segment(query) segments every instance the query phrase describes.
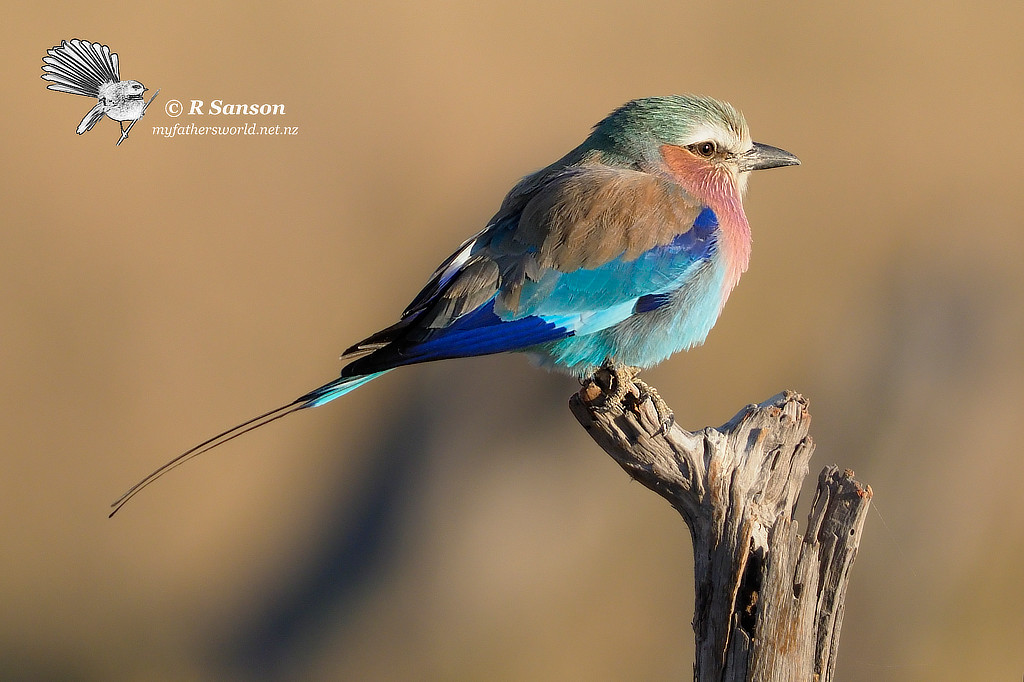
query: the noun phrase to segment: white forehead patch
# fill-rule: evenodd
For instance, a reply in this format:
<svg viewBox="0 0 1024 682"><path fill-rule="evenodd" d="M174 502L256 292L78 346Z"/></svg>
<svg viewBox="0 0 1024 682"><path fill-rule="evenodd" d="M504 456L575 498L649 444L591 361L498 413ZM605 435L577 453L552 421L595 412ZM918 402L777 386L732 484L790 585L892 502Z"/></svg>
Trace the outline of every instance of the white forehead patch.
<svg viewBox="0 0 1024 682"><path fill-rule="evenodd" d="M701 122L692 129L686 140L685 145L706 141L714 141L719 148L738 153L746 151L752 146L752 142L748 136L742 136L729 127L712 122Z"/></svg>

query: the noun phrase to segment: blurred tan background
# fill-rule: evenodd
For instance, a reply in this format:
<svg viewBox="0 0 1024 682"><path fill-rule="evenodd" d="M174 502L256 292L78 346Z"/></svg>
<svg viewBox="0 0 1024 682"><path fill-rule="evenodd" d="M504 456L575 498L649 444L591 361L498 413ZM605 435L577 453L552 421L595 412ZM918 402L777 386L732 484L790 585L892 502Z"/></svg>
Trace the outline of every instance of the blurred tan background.
<svg viewBox="0 0 1024 682"><path fill-rule="evenodd" d="M0 453L0 678L7 680L674 680L692 675L692 566L688 532L671 508L628 478L591 442L564 406L576 382L533 369L523 357L492 357L405 368L330 406L293 416L177 470L108 521L106 506L134 481L186 447L336 376L341 349L393 320L441 259L484 224L514 181L574 147L609 110L636 96L696 91L731 101L746 113L756 139L796 152L805 165L754 176L746 203L755 238L752 265L706 345L647 373L687 428L722 424L744 405L790 387L810 397L817 448L810 479L829 462L852 468L877 494L849 591L837 676L843 680L1018 680L1024 672L1024 508L1019 420L1024 403L1023 175L1024 8L1015 3L789 3L783 8L714 2L314 3L304 6L186 2L146 4L57 2L4 8L0 288L3 449ZM122 74L162 93L122 147L109 119L79 138L74 129L92 103L46 90L40 69L45 49L73 36L104 42L120 55ZM300 127L296 137L156 137L151 126L173 124L162 108L170 99L285 103L287 116L232 119Z"/></svg>

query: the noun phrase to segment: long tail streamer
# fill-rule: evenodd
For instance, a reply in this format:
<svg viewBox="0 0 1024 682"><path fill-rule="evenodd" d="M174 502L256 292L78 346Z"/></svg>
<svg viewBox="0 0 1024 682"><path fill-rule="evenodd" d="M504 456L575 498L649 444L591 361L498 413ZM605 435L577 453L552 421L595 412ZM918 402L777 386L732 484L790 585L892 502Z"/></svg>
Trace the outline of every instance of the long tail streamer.
<svg viewBox="0 0 1024 682"><path fill-rule="evenodd" d="M166 463L135 484L113 503L109 517L113 517L127 502L144 489L170 471L198 456L253 430L300 410L322 405L346 394L386 372L382 371L364 376L340 378L316 389L287 404L253 418L202 442Z"/></svg>

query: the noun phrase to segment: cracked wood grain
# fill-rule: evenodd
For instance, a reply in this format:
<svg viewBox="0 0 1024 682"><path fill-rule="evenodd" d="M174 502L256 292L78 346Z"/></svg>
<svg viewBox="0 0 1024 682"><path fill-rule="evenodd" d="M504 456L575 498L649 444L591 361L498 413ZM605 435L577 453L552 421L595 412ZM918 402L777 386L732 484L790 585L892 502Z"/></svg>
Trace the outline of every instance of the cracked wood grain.
<svg viewBox="0 0 1024 682"><path fill-rule="evenodd" d="M616 403L607 403L618 378L614 372L603 368L570 399L570 409L590 435L631 477L667 500L682 516L692 535L695 564L695 680L702 682L833 680L846 591L873 491L855 480L853 472L828 465L820 474L805 533L800 536L794 512L813 450L807 400L787 390L758 405L748 405L723 426L690 433L677 425L663 429L663 419L645 387L628 381L624 397Z"/></svg>

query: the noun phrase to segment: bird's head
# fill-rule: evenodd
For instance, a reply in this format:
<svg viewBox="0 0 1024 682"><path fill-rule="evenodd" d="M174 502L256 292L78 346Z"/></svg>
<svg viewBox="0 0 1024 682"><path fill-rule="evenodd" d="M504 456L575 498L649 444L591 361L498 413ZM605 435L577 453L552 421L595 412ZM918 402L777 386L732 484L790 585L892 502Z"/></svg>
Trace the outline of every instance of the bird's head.
<svg viewBox="0 0 1024 682"><path fill-rule="evenodd" d="M799 164L797 157L781 149L752 141L747 124L742 114L729 104L704 96L678 95L633 100L613 112L597 125L589 141L607 162L633 166L649 172L666 173L696 195L704 197L707 192L730 191L743 195L749 171Z"/></svg>
<svg viewBox="0 0 1024 682"><path fill-rule="evenodd" d="M129 80L127 81L121 81L118 85L119 94L126 99L143 99L143 93L148 89L141 83L134 80Z"/></svg>

